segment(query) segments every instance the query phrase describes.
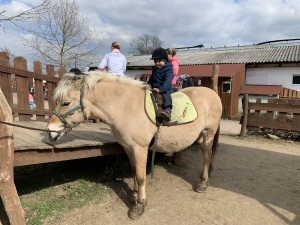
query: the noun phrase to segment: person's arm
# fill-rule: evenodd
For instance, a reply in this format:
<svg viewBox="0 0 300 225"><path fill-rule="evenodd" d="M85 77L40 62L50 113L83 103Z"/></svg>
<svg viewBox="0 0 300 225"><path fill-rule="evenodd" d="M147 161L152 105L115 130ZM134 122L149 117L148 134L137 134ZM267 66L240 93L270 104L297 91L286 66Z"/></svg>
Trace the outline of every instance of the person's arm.
<svg viewBox="0 0 300 225"><path fill-rule="evenodd" d="M123 72L124 74L126 70L127 60L126 62L126 57L124 55L123 66Z"/></svg>
<svg viewBox="0 0 300 225"><path fill-rule="evenodd" d="M166 92L169 87L172 86L172 81L174 76L173 69L170 69L166 71L165 74L162 84L159 88L159 92L162 93Z"/></svg>
<svg viewBox="0 0 300 225"><path fill-rule="evenodd" d="M174 60L173 62L172 60L172 65L174 76L177 76L179 71L179 65L178 61Z"/></svg>
<svg viewBox="0 0 300 225"><path fill-rule="evenodd" d="M107 67L107 55L105 55L98 67L100 71L101 70L102 70L106 69L104 68Z"/></svg>

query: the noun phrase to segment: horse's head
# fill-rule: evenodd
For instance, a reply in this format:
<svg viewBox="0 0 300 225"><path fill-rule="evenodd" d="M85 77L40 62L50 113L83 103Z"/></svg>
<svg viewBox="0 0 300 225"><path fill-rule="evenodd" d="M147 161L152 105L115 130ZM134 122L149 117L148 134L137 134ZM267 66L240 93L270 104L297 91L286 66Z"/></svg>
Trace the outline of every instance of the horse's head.
<svg viewBox="0 0 300 225"><path fill-rule="evenodd" d="M49 130L49 139L55 141L62 137L66 132L70 130L77 125L87 119L87 118L90 113L86 106L84 102L84 92L82 86L83 76L65 75L58 85L55 91L54 98L56 100L57 104L56 108L47 125L47 129Z"/></svg>

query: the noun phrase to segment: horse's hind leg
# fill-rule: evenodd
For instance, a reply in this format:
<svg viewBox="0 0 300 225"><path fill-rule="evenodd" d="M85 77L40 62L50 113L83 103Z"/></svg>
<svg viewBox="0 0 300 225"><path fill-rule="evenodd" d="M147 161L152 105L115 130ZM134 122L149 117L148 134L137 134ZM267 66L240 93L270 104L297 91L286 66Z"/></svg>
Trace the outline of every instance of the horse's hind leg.
<svg viewBox="0 0 300 225"><path fill-rule="evenodd" d="M205 191L208 186L209 182L209 176L212 170L212 164L213 148L215 132L214 132L211 130L204 130L202 134L203 138L203 139L201 143L200 142L203 153L203 158L204 162L202 174L201 173L200 179L201 179L197 186L195 190L197 192L201 192Z"/></svg>

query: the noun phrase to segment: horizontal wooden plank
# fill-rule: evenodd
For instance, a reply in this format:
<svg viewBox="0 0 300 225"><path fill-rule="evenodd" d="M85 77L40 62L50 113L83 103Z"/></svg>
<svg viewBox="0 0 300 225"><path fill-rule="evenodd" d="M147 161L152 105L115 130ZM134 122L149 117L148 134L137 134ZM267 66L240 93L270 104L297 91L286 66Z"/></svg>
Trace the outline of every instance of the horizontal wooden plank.
<svg viewBox="0 0 300 225"><path fill-rule="evenodd" d="M257 110L272 111L283 112L296 113L300 113L300 109L299 105L283 104L264 103L250 103L249 101L248 108L250 110Z"/></svg>
<svg viewBox="0 0 300 225"><path fill-rule="evenodd" d="M8 73L13 74L20 76L37 79L42 80L43 80L54 83L58 83L60 79L58 78L45 75L41 74L37 74L37 73L24 70L18 69L13 67L9 67L2 65L0 65L0 72Z"/></svg>
<svg viewBox="0 0 300 225"><path fill-rule="evenodd" d="M46 132L34 130L27 129L19 127L14 127L14 137L16 141L15 144L14 149L16 150L37 149L53 149L53 148L50 144L50 146L43 141L44 139L48 138L48 136ZM15 124L25 126L27 127L38 128L35 124L30 121L17 121L19 122L15 122ZM47 127L45 126L42 128L44 129ZM21 140L23 141L21 143L20 139Z"/></svg>
<svg viewBox="0 0 300 225"><path fill-rule="evenodd" d="M100 146L108 144L116 144L117 142L113 135L112 135L110 127L108 125L101 123L82 123L77 127L70 131L57 141L50 141L46 132L42 131L30 130L18 127L14 127L14 135L17 140L15 144L15 150L38 149L57 149L87 147L91 147ZM30 127L42 129L46 129L47 123L38 121L19 121L14 124Z"/></svg>
<svg viewBox="0 0 300 225"><path fill-rule="evenodd" d="M279 121L273 120L274 121L269 120L252 118L251 117L247 119L247 126L260 127L265 128L278 129L292 131L300 132L300 124L288 122L283 121Z"/></svg>
<svg viewBox="0 0 300 225"><path fill-rule="evenodd" d="M69 132L57 141L49 141L47 132L43 131L32 130L31 128L46 129L47 122L35 121L16 121L15 124L27 127L29 128L14 127L14 148L15 166L19 166L44 163L69 160L115 154L123 152L123 148L119 145L113 135L109 126L103 123L83 123Z"/></svg>
<svg viewBox="0 0 300 225"><path fill-rule="evenodd" d="M58 150L43 150L29 149L26 151L15 151L14 164L16 166L20 166L36 164L54 162L70 160L77 159L85 158L102 156L107 155L122 153L124 152L122 147L118 144L110 144L112 145L107 145L96 147L86 148L73 148Z"/></svg>
<svg viewBox="0 0 300 225"><path fill-rule="evenodd" d="M32 114L41 115L46 115L51 116L53 113L53 111L50 111L46 109L44 110L37 110L33 109L33 110L25 108L18 108L12 107L12 113L18 113L30 115Z"/></svg>

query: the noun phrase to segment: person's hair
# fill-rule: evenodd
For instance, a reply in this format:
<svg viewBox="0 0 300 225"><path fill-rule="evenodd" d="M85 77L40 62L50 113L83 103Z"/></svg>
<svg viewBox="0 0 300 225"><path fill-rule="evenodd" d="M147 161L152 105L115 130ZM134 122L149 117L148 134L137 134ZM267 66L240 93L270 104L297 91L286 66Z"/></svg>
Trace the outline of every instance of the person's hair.
<svg viewBox="0 0 300 225"><path fill-rule="evenodd" d="M177 50L172 48L167 48L166 50L168 54L168 55L172 55L172 57L176 55Z"/></svg>
<svg viewBox="0 0 300 225"><path fill-rule="evenodd" d="M118 42L113 42L111 46L112 47L118 49L120 49L120 43Z"/></svg>

